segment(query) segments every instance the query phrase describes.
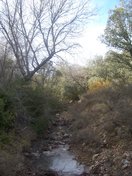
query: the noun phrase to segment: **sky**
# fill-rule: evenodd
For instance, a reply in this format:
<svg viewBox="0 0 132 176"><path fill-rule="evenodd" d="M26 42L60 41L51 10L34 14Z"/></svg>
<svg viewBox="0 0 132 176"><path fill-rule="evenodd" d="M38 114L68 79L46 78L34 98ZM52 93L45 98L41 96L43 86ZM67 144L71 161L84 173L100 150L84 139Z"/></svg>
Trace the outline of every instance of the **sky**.
<svg viewBox="0 0 132 176"><path fill-rule="evenodd" d="M107 22L108 16L108 14L110 10L115 8L119 3L119 0L92 0L93 6L97 7L98 11L96 16L95 16L92 21L91 19L87 27L81 36L78 40L81 46L80 50L79 48L78 50L80 54L77 54L77 55L73 57L73 61L71 62L75 63L74 62L80 65L84 65L88 63L88 61L93 59L95 55L103 55L103 57L108 50L108 47L104 44L102 44L99 38L103 32L105 28Z"/></svg>

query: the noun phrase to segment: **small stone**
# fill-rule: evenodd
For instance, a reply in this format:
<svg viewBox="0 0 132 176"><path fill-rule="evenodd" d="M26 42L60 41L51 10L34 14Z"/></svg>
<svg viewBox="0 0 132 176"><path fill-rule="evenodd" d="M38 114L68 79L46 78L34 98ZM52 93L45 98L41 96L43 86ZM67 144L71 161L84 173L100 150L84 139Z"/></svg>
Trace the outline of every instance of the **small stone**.
<svg viewBox="0 0 132 176"><path fill-rule="evenodd" d="M128 165L126 164L122 166L122 169L124 169L128 168Z"/></svg>
<svg viewBox="0 0 132 176"><path fill-rule="evenodd" d="M67 138L70 136L68 134L63 134L65 135L62 137Z"/></svg>
<svg viewBox="0 0 132 176"><path fill-rule="evenodd" d="M27 152L26 153L25 151L24 156L28 157L32 155L31 154Z"/></svg>
<svg viewBox="0 0 132 176"><path fill-rule="evenodd" d="M85 146L86 144L87 143L83 143L82 146Z"/></svg>
<svg viewBox="0 0 132 176"><path fill-rule="evenodd" d="M127 152L126 152L122 155L124 156L122 157L127 159L131 157L131 155Z"/></svg>
<svg viewBox="0 0 132 176"><path fill-rule="evenodd" d="M49 146L49 150L52 150L52 146Z"/></svg>
<svg viewBox="0 0 132 176"><path fill-rule="evenodd" d="M92 158L93 161L100 155L98 154L94 154Z"/></svg>
<svg viewBox="0 0 132 176"><path fill-rule="evenodd" d="M130 166L130 162L126 159L124 160L122 160L122 165L123 163L122 169L125 169L129 167Z"/></svg>
<svg viewBox="0 0 132 176"><path fill-rule="evenodd" d="M59 114L58 112L56 115L57 117L61 115Z"/></svg>
<svg viewBox="0 0 132 176"><path fill-rule="evenodd" d="M79 105L82 101L81 98L80 100L78 100Z"/></svg>
<svg viewBox="0 0 132 176"><path fill-rule="evenodd" d="M40 158L40 153L36 152L37 153L32 153L32 155L38 158L39 156Z"/></svg>
<svg viewBox="0 0 132 176"><path fill-rule="evenodd" d="M49 155L50 153L50 151L43 151L43 154Z"/></svg>

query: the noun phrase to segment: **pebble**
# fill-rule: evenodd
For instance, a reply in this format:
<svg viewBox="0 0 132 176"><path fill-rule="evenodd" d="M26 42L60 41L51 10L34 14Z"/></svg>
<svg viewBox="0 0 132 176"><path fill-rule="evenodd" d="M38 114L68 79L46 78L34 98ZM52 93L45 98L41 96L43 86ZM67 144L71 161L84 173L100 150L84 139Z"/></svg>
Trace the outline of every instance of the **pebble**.
<svg viewBox="0 0 132 176"><path fill-rule="evenodd" d="M25 151L24 156L29 157L31 156L31 154L26 152Z"/></svg>
<svg viewBox="0 0 132 176"><path fill-rule="evenodd" d="M93 161L100 155L98 154L94 154L92 158Z"/></svg>
<svg viewBox="0 0 132 176"><path fill-rule="evenodd" d="M35 152L35 154L33 151L32 155L38 158L40 157L40 153L39 152Z"/></svg>
<svg viewBox="0 0 132 176"><path fill-rule="evenodd" d="M122 160L122 165L123 163L122 169L125 169L130 166L130 162L126 159L124 160Z"/></svg>

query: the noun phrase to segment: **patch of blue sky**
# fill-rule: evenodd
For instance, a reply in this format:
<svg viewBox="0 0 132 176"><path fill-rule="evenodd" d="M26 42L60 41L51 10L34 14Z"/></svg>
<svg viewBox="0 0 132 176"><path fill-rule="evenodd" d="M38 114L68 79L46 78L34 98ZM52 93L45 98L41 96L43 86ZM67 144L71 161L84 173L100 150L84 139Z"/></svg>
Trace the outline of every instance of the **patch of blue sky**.
<svg viewBox="0 0 132 176"><path fill-rule="evenodd" d="M97 17L95 22L102 24L106 24L108 17L109 11L113 9L119 5L120 0L93 0L92 2L97 8L98 9L97 13Z"/></svg>

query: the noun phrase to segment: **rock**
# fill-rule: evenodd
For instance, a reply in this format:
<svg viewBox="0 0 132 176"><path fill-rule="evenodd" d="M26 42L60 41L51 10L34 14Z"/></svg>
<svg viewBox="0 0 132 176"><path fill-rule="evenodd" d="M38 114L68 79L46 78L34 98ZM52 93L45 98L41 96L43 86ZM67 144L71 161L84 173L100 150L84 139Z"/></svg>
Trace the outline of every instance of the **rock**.
<svg viewBox="0 0 132 176"><path fill-rule="evenodd" d="M49 149L50 150L52 150L52 146L50 144Z"/></svg>
<svg viewBox="0 0 132 176"><path fill-rule="evenodd" d="M40 157L40 153L38 152L33 152L32 155L38 158Z"/></svg>
<svg viewBox="0 0 132 176"><path fill-rule="evenodd" d="M57 112L56 117L59 117L61 115L58 113Z"/></svg>
<svg viewBox="0 0 132 176"><path fill-rule="evenodd" d="M122 161L122 165L123 163L122 168L123 169L125 169L129 167L130 166L130 162L126 159L125 159L123 160Z"/></svg>
<svg viewBox="0 0 132 176"><path fill-rule="evenodd" d="M31 154L27 152L24 152L24 156L29 157L31 156Z"/></svg>
<svg viewBox="0 0 132 176"><path fill-rule="evenodd" d="M131 153L127 152L126 151L123 155L123 158L128 160L131 159Z"/></svg>
<svg viewBox="0 0 132 176"><path fill-rule="evenodd" d="M65 138L69 138L69 135L65 133L63 137L65 140Z"/></svg>
<svg viewBox="0 0 132 176"><path fill-rule="evenodd" d="M94 154L92 158L93 161L100 155L98 154Z"/></svg>
<svg viewBox="0 0 132 176"><path fill-rule="evenodd" d="M78 99L78 104L82 103L82 102L81 98L79 101Z"/></svg>
<svg viewBox="0 0 132 176"><path fill-rule="evenodd" d="M122 166L122 169L124 169L128 168L128 165L126 164Z"/></svg>
<svg viewBox="0 0 132 176"><path fill-rule="evenodd" d="M49 155L51 152L52 151L43 151L43 154Z"/></svg>
<svg viewBox="0 0 132 176"><path fill-rule="evenodd" d="M73 103L73 100L71 100L70 99L69 104Z"/></svg>
<svg viewBox="0 0 132 176"><path fill-rule="evenodd" d="M83 143L82 145L83 147L86 146L86 143Z"/></svg>

